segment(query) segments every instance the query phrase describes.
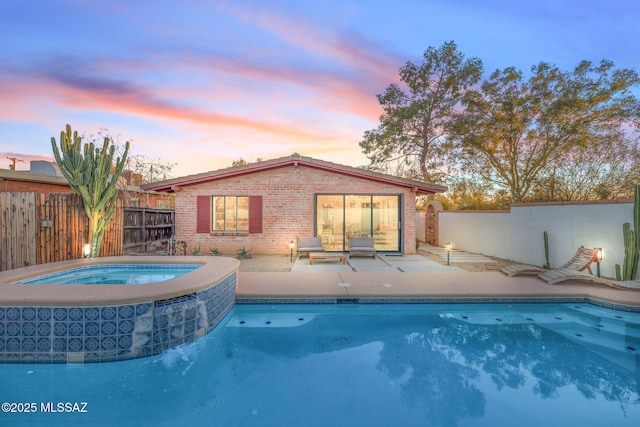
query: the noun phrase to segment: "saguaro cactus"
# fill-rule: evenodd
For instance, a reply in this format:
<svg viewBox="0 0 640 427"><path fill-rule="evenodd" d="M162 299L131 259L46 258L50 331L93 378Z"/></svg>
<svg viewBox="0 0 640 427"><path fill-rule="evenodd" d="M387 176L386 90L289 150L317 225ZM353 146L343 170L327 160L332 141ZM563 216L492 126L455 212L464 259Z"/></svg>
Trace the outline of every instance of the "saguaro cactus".
<svg viewBox="0 0 640 427"><path fill-rule="evenodd" d="M544 248L546 263L543 267L546 269L550 269L549 254L548 234L547 231L543 231Z"/></svg>
<svg viewBox="0 0 640 427"><path fill-rule="evenodd" d="M634 186L634 206L633 215L634 229L632 230L629 223L623 223L624 248L625 246L622 272L618 263L615 267L617 280L634 280L637 274L640 257L640 238L638 238L638 230L640 230L640 185Z"/></svg>
<svg viewBox="0 0 640 427"><path fill-rule="evenodd" d="M54 157L61 171L74 191L82 197L85 212L89 220L89 241L91 245L91 257L99 256L104 232L114 212L118 194L116 185L124 167L130 143L126 142L122 158L118 157L114 163L115 146L111 145L110 138L104 138L103 148L96 148L93 143L85 143L81 152L82 139L76 132L72 132L71 126L67 124L66 131L62 131L60 135L60 150L58 149L55 138L51 138Z"/></svg>

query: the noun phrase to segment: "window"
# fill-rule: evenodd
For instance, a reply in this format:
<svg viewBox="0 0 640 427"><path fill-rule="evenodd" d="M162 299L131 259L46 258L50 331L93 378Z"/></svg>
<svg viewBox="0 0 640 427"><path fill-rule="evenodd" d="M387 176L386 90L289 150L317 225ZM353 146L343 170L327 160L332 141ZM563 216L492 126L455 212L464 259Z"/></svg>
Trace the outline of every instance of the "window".
<svg viewBox="0 0 640 427"><path fill-rule="evenodd" d="M197 196L196 207L196 233L234 232L247 233L262 233L262 196Z"/></svg>
<svg viewBox="0 0 640 427"><path fill-rule="evenodd" d="M214 196L212 199L212 207L213 231L249 231L249 197L243 196Z"/></svg>

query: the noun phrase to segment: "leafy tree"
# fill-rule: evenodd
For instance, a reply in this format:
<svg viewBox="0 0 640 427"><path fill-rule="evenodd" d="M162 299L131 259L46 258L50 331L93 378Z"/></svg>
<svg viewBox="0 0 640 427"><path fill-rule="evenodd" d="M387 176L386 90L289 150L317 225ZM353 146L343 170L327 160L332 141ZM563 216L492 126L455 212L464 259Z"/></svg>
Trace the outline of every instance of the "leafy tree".
<svg viewBox="0 0 640 427"><path fill-rule="evenodd" d="M424 61L420 66L408 61L400 70L400 79L406 86L407 92L398 84L390 84L383 93L376 96L384 111L377 129L366 131L360 145L374 169L385 170L395 167L396 171L406 176L419 177L425 181L440 182L447 152L444 146L446 142L446 130L454 109L460 102L466 90L478 82L482 72L482 62L476 58L466 59L452 40L444 43L440 48L429 47L423 54Z"/></svg>
<svg viewBox="0 0 640 427"><path fill-rule="evenodd" d="M640 82L637 72L628 69L614 70L612 62L602 61L598 66L584 60L571 72L564 72L543 62L532 68L532 76L526 81L521 72L512 67L495 71L479 90L468 91L463 101L466 109L459 114L453 132L464 155L465 168L478 174L488 182L509 190L513 202L521 202L529 196L546 169L561 161L562 157L581 147L587 150L596 143L624 139L629 123L638 120L638 103L630 90Z"/></svg>
<svg viewBox="0 0 640 427"><path fill-rule="evenodd" d="M587 146L577 146L572 148L542 171L532 192L531 201L564 201L633 198L634 184L640 182L640 151L635 143L631 143L625 139L614 139L591 143Z"/></svg>
<svg viewBox="0 0 640 427"><path fill-rule="evenodd" d="M91 245L91 257L99 257L101 248L104 232L114 212L118 195L117 186L118 179L124 168L129 148L129 142L126 143L122 157L118 157L114 163L115 147L109 138L104 138L102 148L96 148L93 142L82 145L82 139L77 132L72 132L71 126L67 124L66 131L62 131L60 135L60 148L59 150L54 136L51 141L54 156L59 167L74 192L81 196L86 214L89 220L89 241Z"/></svg>

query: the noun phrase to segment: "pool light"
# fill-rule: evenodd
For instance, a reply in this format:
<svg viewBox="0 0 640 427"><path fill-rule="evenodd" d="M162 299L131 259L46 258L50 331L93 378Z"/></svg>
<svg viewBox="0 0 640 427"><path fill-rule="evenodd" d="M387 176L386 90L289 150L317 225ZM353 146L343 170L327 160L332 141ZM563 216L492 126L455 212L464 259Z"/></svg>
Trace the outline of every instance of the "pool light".
<svg viewBox="0 0 640 427"><path fill-rule="evenodd" d="M91 254L91 245L88 243L87 243L83 245L83 254L85 258L89 258Z"/></svg>

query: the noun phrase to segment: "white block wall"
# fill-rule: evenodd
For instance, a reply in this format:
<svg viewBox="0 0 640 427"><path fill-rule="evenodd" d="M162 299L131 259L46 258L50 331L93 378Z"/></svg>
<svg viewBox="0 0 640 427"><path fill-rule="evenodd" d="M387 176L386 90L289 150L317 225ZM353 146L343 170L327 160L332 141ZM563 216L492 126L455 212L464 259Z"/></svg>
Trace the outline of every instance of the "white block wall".
<svg viewBox="0 0 640 427"><path fill-rule="evenodd" d="M549 238L550 263L552 268L558 267L563 264L574 254L577 247L581 245L592 248L600 246L603 250L603 261L601 265L601 275L615 278L615 264L623 264L624 248L622 229L623 223L629 222L633 229L633 202L621 201L617 203L609 202L570 204L565 203L540 205L513 205L510 212L444 211L439 213L438 233L440 242L450 241L453 248L541 266L546 262L544 253L543 232L547 231ZM595 275L595 263L592 268Z"/></svg>

